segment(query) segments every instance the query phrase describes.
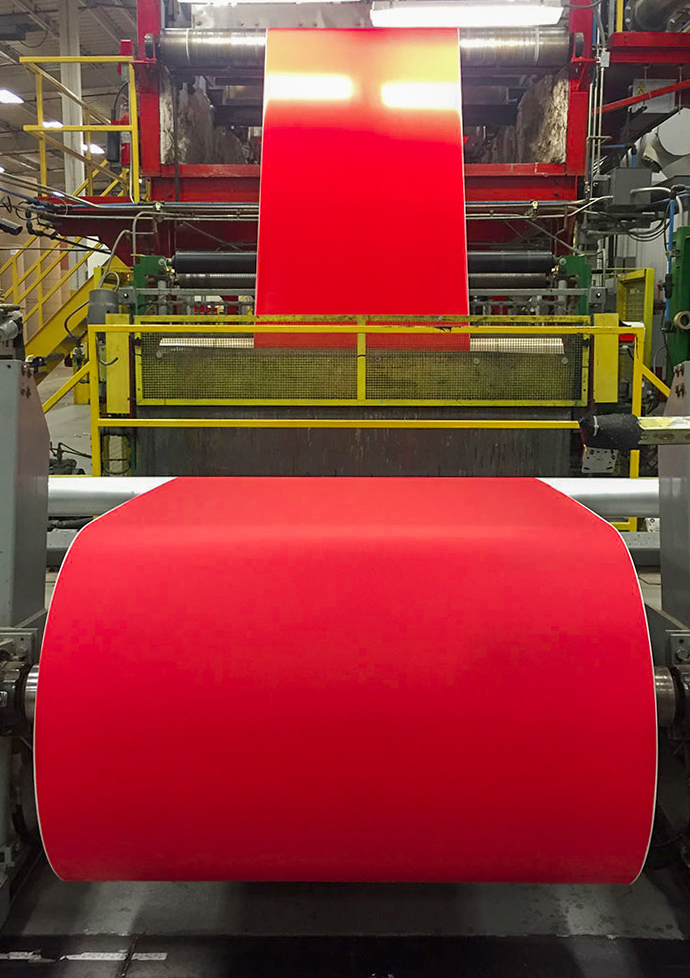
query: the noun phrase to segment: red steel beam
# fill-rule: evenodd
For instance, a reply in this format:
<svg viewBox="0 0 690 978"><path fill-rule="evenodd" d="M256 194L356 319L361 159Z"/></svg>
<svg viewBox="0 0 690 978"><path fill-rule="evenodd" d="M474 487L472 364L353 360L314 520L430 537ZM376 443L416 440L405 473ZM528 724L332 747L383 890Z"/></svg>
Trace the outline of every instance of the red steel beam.
<svg viewBox="0 0 690 978"><path fill-rule="evenodd" d="M665 86L637 95L611 102L603 105L599 111L602 113L606 113L629 107L636 104L648 101L657 97L683 90L690 88L690 78L686 80Z"/></svg>
<svg viewBox="0 0 690 978"><path fill-rule="evenodd" d="M679 32L619 32L610 36L608 43L608 47L612 64L690 64L690 34Z"/></svg>

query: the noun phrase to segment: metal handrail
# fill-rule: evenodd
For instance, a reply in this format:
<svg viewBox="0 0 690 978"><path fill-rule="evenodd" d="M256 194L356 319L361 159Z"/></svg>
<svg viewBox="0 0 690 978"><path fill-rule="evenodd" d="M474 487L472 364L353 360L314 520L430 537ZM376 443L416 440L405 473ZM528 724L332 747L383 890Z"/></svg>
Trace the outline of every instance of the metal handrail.
<svg viewBox="0 0 690 978"><path fill-rule="evenodd" d="M46 142L56 146L64 152L81 160L87 165L89 175L87 182L90 187L94 171L121 178L106 167L93 161L90 151L83 154L61 144L51 134L54 130L45 126L43 98L44 84L48 83L64 96L79 105L87 114L83 125L66 125L62 127L62 132L129 132L131 137L131 164L129 170L129 186L131 199L135 202L140 201L139 169L138 105L133 58L126 56L106 56L92 57L70 56L21 57L19 61L34 73L36 84L36 101L38 124L24 126L24 131L34 134L39 140L40 179L43 185L47 185L48 172L47 167ZM104 114L84 101L41 66L47 64L119 64L125 66L128 74L128 92L130 121L128 125L118 125L111 123Z"/></svg>
<svg viewBox="0 0 690 978"><path fill-rule="evenodd" d="M66 274L61 277L60 281L44 295L42 289L46 276L58 266L62 260L72 249L64 246L64 242L58 240L40 254L30 267L18 276L19 262L23 254L40 239L38 235L32 235L0 268L0 276L12 269L12 283L5 293L10 302L17 304L24 301L36 290L37 300L34 306L24 313L24 322L28 320L38 313L39 328L44 325L43 307L46 301L52 297L87 260L88 255L70 267ZM119 179L112 181L98 196L108 196L120 182ZM89 177L75 191L75 196L88 187ZM35 279L20 293L20 287L35 273ZM85 236L80 236L72 241L71 245L79 245ZM57 251L57 255L47 267L43 264L50 256L54 256ZM107 255L107 247L102 245L103 253Z"/></svg>
<svg viewBox="0 0 690 978"><path fill-rule="evenodd" d="M559 419L531 420L463 418L434 419L310 418L211 418L207 417L143 418L102 415L99 398L98 335L147 333L162 334L255 333L320 334L355 334L358 338L358 371L363 361L361 352L366 350L366 338L368 334L437 335L454 334L508 336L533 336L541 331L553 335L581 334L590 336L633 335L632 412L639 415L642 403L644 326L635 324L621 324L616 315L601 315L593 318L573 316L553 317L278 317L232 316L204 317L182 316L141 316L132 324L124 317L111 316L105 325L90 324L88 328L88 363L97 366L89 371L92 457L93 475L101 474L100 434L103 428L173 427L236 428L244 427L413 428L447 429L478 428L577 429L577 422ZM634 478L639 475L639 452L632 452L629 475ZM406 323L410 325L381 325L382 321ZM366 397L357 397L363 408L367 407ZM358 392L363 391L358 376ZM625 528L634 528L631 521Z"/></svg>

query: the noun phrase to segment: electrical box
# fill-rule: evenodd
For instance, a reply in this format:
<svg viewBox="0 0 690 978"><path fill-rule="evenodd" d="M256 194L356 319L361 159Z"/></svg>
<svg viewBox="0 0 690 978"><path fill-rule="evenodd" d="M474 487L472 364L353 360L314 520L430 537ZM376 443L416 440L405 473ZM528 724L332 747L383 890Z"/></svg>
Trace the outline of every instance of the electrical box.
<svg viewBox="0 0 690 978"><path fill-rule="evenodd" d="M652 191L634 192L650 186L652 174L648 169L640 167L619 167L612 172L610 190L613 197L611 204L613 208L629 207L634 210L649 206L652 201Z"/></svg>

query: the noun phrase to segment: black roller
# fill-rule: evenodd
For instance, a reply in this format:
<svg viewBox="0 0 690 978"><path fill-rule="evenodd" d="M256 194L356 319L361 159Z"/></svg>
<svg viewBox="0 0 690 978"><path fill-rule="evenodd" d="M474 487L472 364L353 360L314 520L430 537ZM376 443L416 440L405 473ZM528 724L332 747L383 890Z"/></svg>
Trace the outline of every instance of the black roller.
<svg viewBox="0 0 690 978"><path fill-rule="evenodd" d="M533 289L537 291L551 288L548 276L543 274L529 273L488 272L486 273L475 273L469 275L469 292L481 292L498 291L502 289Z"/></svg>
<svg viewBox="0 0 690 978"><path fill-rule="evenodd" d="M687 0L635 0L631 7L632 19L635 29L642 31L655 32L663 32L670 18L687 7Z"/></svg>
<svg viewBox="0 0 690 978"><path fill-rule="evenodd" d="M201 292L222 293L236 293L245 289L254 290L256 280L255 275L243 273L203 273L177 274L177 283L181 288L192 289L197 289Z"/></svg>
<svg viewBox="0 0 690 978"><path fill-rule="evenodd" d="M550 251L536 251L498 250L484 252L471 250L468 254L468 268L471 275L476 273L549 273L555 265L555 256ZM227 252L180 251L173 256L172 263L177 273L216 273L255 272L257 257L256 252L241 251Z"/></svg>
<svg viewBox="0 0 690 978"><path fill-rule="evenodd" d="M492 251L468 251L468 268L470 275L474 273L550 273L554 266L556 261L554 254L548 251L528 250L496 250Z"/></svg>
<svg viewBox="0 0 690 978"><path fill-rule="evenodd" d="M193 273L197 274L214 273L256 273L257 252L241 251L227 252L180 251L173 256L172 263L177 273Z"/></svg>

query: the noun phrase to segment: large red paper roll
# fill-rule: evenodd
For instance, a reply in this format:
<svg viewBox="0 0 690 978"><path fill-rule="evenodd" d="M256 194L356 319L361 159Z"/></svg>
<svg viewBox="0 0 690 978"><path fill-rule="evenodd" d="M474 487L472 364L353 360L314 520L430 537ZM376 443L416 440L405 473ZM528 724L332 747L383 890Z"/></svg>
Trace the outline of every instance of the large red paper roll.
<svg viewBox="0 0 690 978"><path fill-rule="evenodd" d="M531 479L234 479L174 480L100 518L82 530L63 564L52 602L40 664L35 727L37 797L43 842L56 873L71 880L152 879L629 882L638 874L647 850L654 804L656 769L656 710L650 646L638 584L627 550L614 528L548 486Z"/></svg>

